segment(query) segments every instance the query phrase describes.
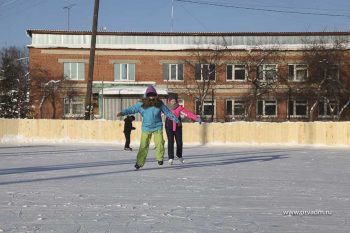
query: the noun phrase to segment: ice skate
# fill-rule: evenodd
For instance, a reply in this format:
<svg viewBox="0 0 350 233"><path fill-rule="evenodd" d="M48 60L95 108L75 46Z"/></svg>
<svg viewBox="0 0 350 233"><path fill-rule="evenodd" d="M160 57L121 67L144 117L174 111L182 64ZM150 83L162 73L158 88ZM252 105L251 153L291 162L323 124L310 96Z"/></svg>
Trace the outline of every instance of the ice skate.
<svg viewBox="0 0 350 233"><path fill-rule="evenodd" d="M168 162L169 165L173 165L173 159L169 159Z"/></svg>
<svg viewBox="0 0 350 233"><path fill-rule="evenodd" d="M182 164L184 164L184 160L181 156L181 158L178 158L179 162Z"/></svg>

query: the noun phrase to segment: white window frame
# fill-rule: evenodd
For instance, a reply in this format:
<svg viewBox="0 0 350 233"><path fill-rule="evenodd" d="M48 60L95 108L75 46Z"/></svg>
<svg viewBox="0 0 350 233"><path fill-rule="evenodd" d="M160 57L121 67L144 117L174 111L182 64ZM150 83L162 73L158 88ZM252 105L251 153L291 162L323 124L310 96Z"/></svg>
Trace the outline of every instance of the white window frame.
<svg viewBox="0 0 350 233"><path fill-rule="evenodd" d="M277 117L278 115L278 102L277 100L258 100L257 103L256 108L256 112L257 116L266 117ZM275 105L275 115L266 115L266 106L270 106L268 105ZM262 115L258 114L258 105L260 101L264 102L263 103L263 107L262 111L263 111ZM265 103L268 102L273 102L276 104L269 103Z"/></svg>
<svg viewBox="0 0 350 233"><path fill-rule="evenodd" d="M330 115L327 114L328 112L328 103L326 101L322 100L323 101L319 101L318 107L319 109L319 106L322 102L323 104L323 110L326 114L320 115L320 110L318 109L318 116L320 118L332 118L332 115L328 114ZM336 101L331 101L330 100L331 104L335 104L337 109L336 108L336 113L333 115L336 116L339 114L339 103L338 105Z"/></svg>
<svg viewBox="0 0 350 233"><path fill-rule="evenodd" d="M83 117L85 113L85 101L84 97L70 97L72 98L67 97L65 98L64 99L64 116L67 117ZM75 104L81 104L82 106L82 113L74 113L73 110L74 109L73 106ZM69 112L66 112L66 106L68 103Z"/></svg>
<svg viewBox="0 0 350 233"><path fill-rule="evenodd" d="M262 76L260 76L260 73L258 79L263 80L261 81L265 81L276 80L277 79L278 65L276 64L260 64L262 65L258 65L262 67ZM275 70L276 74L274 78L272 79L266 79L266 72L271 70ZM275 66L275 69L266 69L268 68L265 68L269 66Z"/></svg>
<svg viewBox="0 0 350 233"><path fill-rule="evenodd" d="M288 101L288 116L290 116L292 118L307 118L308 116L308 101L303 99L292 99ZM297 106L305 106L306 108L305 115L296 115L296 110ZM292 115L289 111L289 106L290 108L289 103L292 102L293 102L293 113ZM306 103L297 103L299 100L299 102L302 101Z"/></svg>
<svg viewBox="0 0 350 233"><path fill-rule="evenodd" d="M114 63L114 81L117 82L133 82L135 81L136 71L136 65L133 63ZM116 66L118 66L119 64L119 75L120 79L117 79L117 75ZM130 69L131 64L134 68L133 68L134 70L133 75L131 78ZM123 79L123 72L125 69L125 64L126 66L126 79Z"/></svg>
<svg viewBox="0 0 350 233"><path fill-rule="evenodd" d="M205 100L203 103L203 109L205 105L211 106L212 104L212 100ZM213 101L214 118L216 118L216 100ZM197 106L197 102L200 102L197 98L195 106ZM206 117L211 117L211 113L210 115L203 115ZM198 113L196 108L196 114L200 115L199 114L199 111Z"/></svg>
<svg viewBox="0 0 350 233"><path fill-rule="evenodd" d="M247 69L246 65L240 64L227 64L226 67L226 81L230 82L234 81L238 82L242 82L246 81L247 77ZM244 70L244 79L236 79L235 71L237 70ZM227 78L227 72L228 66L232 66L232 70L231 77L232 75L232 80Z"/></svg>
<svg viewBox="0 0 350 233"><path fill-rule="evenodd" d="M80 81L84 81L85 79L85 63L81 62L65 62L63 63L64 69L64 78L65 80ZM72 73L72 66L76 66L76 72ZM69 69L68 67L66 66L69 66ZM78 75L81 74L83 75ZM68 70L66 69L68 68ZM81 76L83 77L80 77Z"/></svg>
<svg viewBox="0 0 350 233"><path fill-rule="evenodd" d="M182 82L184 81L184 70L182 70L183 74L182 72L182 78L183 78L181 81L179 78L179 65L181 64L171 63L166 65L168 65L168 79L163 81L174 82ZM175 66L176 67L175 74L175 79L171 79L172 75L172 73L173 73L171 68L173 67L171 66ZM180 65L183 65L183 69L184 69L184 65L182 64Z"/></svg>
<svg viewBox="0 0 350 233"><path fill-rule="evenodd" d="M308 66L307 64L288 64L288 79L289 81L298 82L302 82L307 80L309 75ZM297 72L298 71L299 71L302 70L306 71L306 77L302 78L303 79L298 79ZM289 66L293 66L293 77L289 76Z"/></svg>
<svg viewBox="0 0 350 233"><path fill-rule="evenodd" d="M225 115L229 117L233 118L237 117L240 118L245 116L244 113L241 115L235 114L235 108L236 102L243 102L242 104L240 103L239 105L243 105L243 109L245 110L245 101L240 99L226 99L225 104ZM232 110L231 114L226 115L227 111L227 104L228 102L232 102Z"/></svg>

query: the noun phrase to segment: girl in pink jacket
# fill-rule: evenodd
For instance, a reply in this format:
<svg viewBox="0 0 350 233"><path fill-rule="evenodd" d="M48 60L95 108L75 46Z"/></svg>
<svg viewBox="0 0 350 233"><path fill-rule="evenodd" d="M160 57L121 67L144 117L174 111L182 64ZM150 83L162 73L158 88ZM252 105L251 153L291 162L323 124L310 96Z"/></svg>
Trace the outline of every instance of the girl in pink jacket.
<svg viewBox="0 0 350 233"><path fill-rule="evenodd" d="M182 130L182 126L177 125L176 123L167 117L165 121L165 125L168 141L168 152L169 162L168 160L169 165L172 165L174 160L174 139L175 139L177 147L176 151L176 155L181 163L184 163L184 160L182 156L183 147ZM168 99L167 106L171 111L179 120L181 123L181 115L185 116L185 117L197 122L201 123L201 118L187 110L182 106L178 104L178 95L175 93L170 93Z"/></svg>

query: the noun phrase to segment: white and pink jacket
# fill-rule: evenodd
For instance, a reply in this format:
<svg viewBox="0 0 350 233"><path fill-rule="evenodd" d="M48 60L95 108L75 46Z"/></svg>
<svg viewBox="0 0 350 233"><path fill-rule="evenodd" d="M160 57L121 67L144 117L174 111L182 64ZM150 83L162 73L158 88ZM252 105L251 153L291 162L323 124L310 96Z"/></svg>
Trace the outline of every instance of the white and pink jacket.
<svg viewBox="0 0 350 233"><path fill-rule="evenodd" d="M199 117L191 112L187 110L181 105L180 105L174 109L171 110L172 113L178 118L182 115L196 122ZM166 120L166 127L169 127L172 122L172 130L175 132L177 128L177 126L176 122L173 121L167 117Z"/></svg>

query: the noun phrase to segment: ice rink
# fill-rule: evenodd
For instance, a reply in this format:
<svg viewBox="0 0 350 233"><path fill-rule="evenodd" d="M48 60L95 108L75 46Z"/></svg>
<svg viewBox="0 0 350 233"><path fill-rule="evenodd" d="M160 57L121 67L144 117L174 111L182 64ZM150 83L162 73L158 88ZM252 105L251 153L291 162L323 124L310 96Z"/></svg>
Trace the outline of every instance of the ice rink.
<svg viewBox="0 0 350 233"><path fill-rule="evenodd" d="M133 152L125 151L120 145L102 144L35 144L0 144L0 232L75 233L151 232L198 233L234 232L245 233L350 233L350 148L309 147L223 146L188 146L184 148L184 156L186 164L182 165L177 161L171 166L166 163L159 168L155 160L154 149L150 150L147 162L141 170L135 171L134 166L137 148Z"/></svg>

